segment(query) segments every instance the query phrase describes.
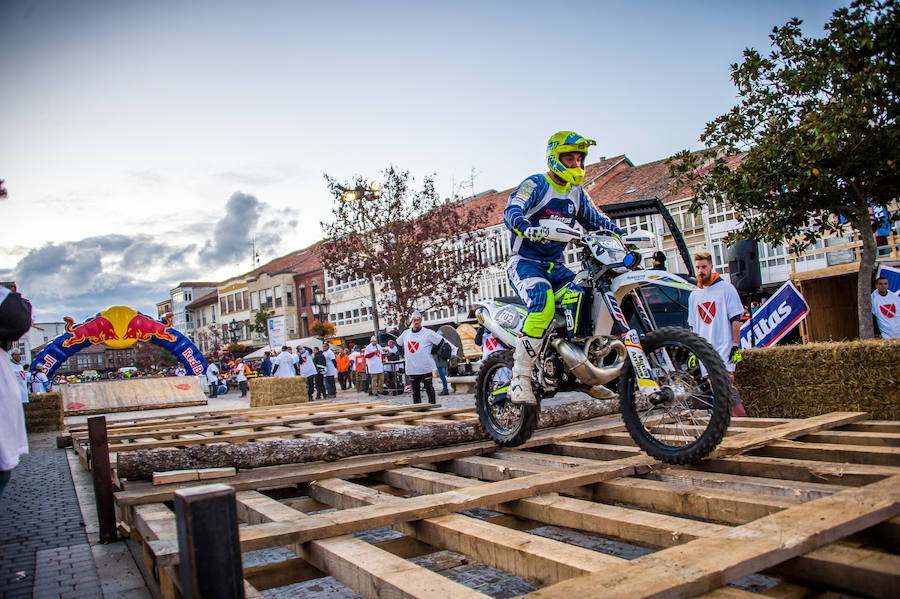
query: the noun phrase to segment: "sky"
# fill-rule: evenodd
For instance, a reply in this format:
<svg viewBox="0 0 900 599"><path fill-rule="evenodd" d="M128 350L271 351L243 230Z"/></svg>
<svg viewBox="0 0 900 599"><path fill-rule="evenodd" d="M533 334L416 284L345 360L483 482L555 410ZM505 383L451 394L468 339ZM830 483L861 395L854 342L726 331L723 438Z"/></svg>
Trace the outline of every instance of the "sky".
<svg viewBox="0 0 900 599"><path fill-rule="evenodd" d="M729 68L748 46L768 52L772 27L799 16L805 34L819 38L833 10L848 3L825 0L546 2L434 1L332 2L197 0L3 0L0 4L0 175L9 196L0 200L0 280L12 280L33 304L36 321L82 319L111 305L127 305L149 314L179 281L220 281L250 270L253 244L264 262L321 240L321 222L330 220L334 200L326 190L323 173L348 182L356 175L374 178L390 164L410 171L417 180L434 173L441 196L512 188L528 175L543 171L546 139L557 130L573 130L598 141L587 161L624 154L636 165L663 159L683 149L697 149L704 125L737 103Z"/></svg>

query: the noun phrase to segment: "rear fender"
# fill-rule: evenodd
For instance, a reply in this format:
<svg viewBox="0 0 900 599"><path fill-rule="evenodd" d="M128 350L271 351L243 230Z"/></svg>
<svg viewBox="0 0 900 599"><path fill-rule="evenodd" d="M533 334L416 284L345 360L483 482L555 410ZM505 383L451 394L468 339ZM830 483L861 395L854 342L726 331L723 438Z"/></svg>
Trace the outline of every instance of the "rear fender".
<svg viewBox="0 0 900 599"><path fill-rule="evenodd" d="M475 314L477 321L505 345L510 348L514 348L516 344L516 339L522 328L528 313L524 306L491 300L484 300L477 303Z"/></svg>

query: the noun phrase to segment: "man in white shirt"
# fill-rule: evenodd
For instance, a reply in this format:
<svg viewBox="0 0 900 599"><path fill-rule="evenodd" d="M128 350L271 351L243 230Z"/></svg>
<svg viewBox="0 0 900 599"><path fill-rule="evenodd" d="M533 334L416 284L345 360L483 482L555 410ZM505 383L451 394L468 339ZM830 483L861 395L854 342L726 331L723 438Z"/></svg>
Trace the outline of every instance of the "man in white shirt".
<svg viewBox="0 0 900 599"><path fill-rule="evenodd" d="M183 365L179 364L175 370L174 372L175 376L182 377L186 376L186 370Z"/></svg>
<svg viewBox="0 0 900 599"><path fill-rule="evenodd" d="M278 377L290 377L296 375L297 367L297 361L294 357L290 346L285 345L273 362L273 376Z"/></svg>
<svg viewBox="0 0 900 599"><path fill-rule="evenodd" d="M330 344L326 343L323 352L326 362L326 366L325 379L324 379L327 396L332 398L336 397L336 391L335 378L337 374L336 363L336 357Z"/></svg>
<svg viewBox="0 0 900 599"><path fill-rule="evenodd" d="M206 374L208 385L210 389L210 398L216 398L218 393L218 381L219 367L214 363L209 363L207 369Z"/></svg>
<svg viewBox="0 0 900 599"><path fill-rule="evenodd" d="M22 403L28 403L29 399L27 379L27 376L22 363L22 355L20 350L17 348L10 351L11 364L17 376Z"/></svg>
<svg viewBox="0 0 900 599"><path fill-rule="evenodd" d="M398 337L397 342L404 352L406 368L406 374L412 387L413 403L421 403L421 387L423 383L430 404L436 404L436 399L432 381L432 374L436 367L432 354L432 348L442 343L448 343L454 353L458 349L435 331L422 327L422 315L416 311L411 316L411 328L406 330Z"/></svg>
<svg viewBox="0 0 900 599"><path fill-rule="evenodd" d="M42 366L32 372L29 381L31 385L31 393L38 394L47 393L49 389L49 381L46 375L47 368L46 366Z"/></svg>
<svg viewBox="0 0 900 599"><path fill-rule="evenodd" d="M369 395L380 395L383 393L384 379L384 365L382 359L383 352L381 347L377 342L377 338L373 335L370 339L370 343L363 351L365 359L366 370L369 378Z"/></svg>
<svg viewBox="0 0 900 599"><path fill-rule="evenodd" d="M304 347L298 347L299 375L305 377L308 397L309 402L313 401L313 396L316 384L316 378L317 370L316 366L313 362L310 352Z"/></svg>
<svg viewBox="0 0 900 599"><path fill-rule="evenodd" d="M694 257L698 288L691 292L689 299L689 323L692 330L709 342L722 358L733 381L736 362L740 361L740 337L741 319L744 309L736 289L713 270L712 257L708 252L698 252ZM737 390L733 388L734 401L732 411L734 416L745 417L746 413L740 401Z"/></svg>
<svg viewBox="0 0 900 599"><path fill-rule="evenodd" d="M12 470L18 465L20 456L28 453L28 443L18 377L12 366L12 360L7 352L12 348L12 344L23 336L31 326L32 316L31 304L17 293L0 284L0 496L11 477Z"/></svg>
<svg viewBox="0 0 900 599"><path fill-rule="evenodd" d="M880 276L876 281L876 288L871 295L871 305L872 313L875 317L879 331L883 339L900 338L900 293L889 289L888 279Z"/></svg>

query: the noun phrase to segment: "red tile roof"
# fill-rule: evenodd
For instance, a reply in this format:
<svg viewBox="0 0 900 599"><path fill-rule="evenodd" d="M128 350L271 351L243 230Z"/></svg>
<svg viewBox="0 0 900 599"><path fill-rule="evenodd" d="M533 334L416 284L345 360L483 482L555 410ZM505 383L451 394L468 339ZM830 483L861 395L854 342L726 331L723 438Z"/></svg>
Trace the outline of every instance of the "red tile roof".
<svg viewBox="0 0 900 599"><path fill-rule="evenodd" d="M271 275L286 271L300 274L315 271L321 269L321 261L319 255L318 248L322 242L321 240L303 249L295 251L270 261L243 275L244 277L257 276L263 273Z"/></svg>
<svg viewBox="0 0 900 599"><path fill-rule="evenodd" d="M199 298L188 304L187 309L194 309L199 308L203 306L215 303L218 301L218 290L213 290L213 291Z"/></svg>

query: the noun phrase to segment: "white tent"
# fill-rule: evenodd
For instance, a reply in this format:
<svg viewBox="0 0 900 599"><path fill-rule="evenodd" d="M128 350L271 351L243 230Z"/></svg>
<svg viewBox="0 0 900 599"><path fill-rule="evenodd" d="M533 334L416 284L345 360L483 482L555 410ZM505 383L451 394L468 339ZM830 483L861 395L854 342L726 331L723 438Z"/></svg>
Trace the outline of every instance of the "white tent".
<svg viewBox="0 0 900 599"><path fill-rule="evenodd" d="M317 337L305 337L307 338L295 339L289 339L284 343L289 346L294 350L299 346L309 347L311 348L315 347L322 348L323 344L321 338ZM265 352L271 351L270 345L267 345L263 347L245 356L244 355L244 360L251 360L260 359L264 357ZM280 351L281 347L275 348Z"/></svg>

